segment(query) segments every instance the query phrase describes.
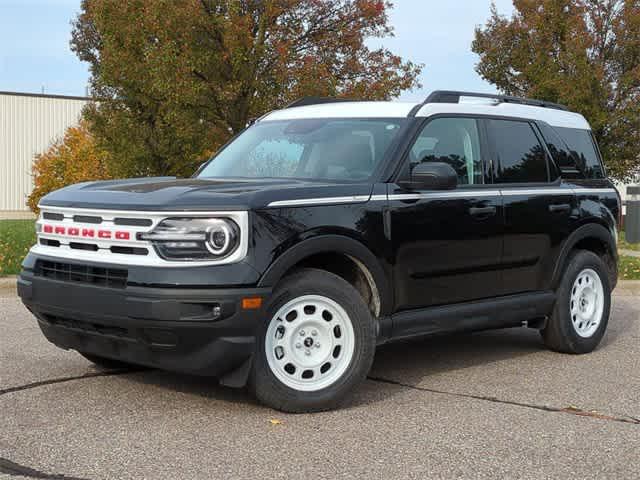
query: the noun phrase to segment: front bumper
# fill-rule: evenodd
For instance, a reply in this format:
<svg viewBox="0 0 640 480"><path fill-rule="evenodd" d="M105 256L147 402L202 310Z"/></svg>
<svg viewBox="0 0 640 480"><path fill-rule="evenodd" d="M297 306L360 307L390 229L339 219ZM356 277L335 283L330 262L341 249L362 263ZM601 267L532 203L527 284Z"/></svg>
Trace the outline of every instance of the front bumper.
<svg viewBox="0 0 640 480"><path fill-rule="evenodd" d="M263 318L263 310L242 310L241 298L258 296L266 300L271 290L267 288L205 288L201 286L193 288L128 285L117 288L79 283L77 277L70 281L44 277L36 268L24 269L18 279L18 293L25 305L36 317L42 331L48 340L61 348L70 349L141 365L205 376L221 376L240 367L250 358L254 350L256 326Z"/></svg>

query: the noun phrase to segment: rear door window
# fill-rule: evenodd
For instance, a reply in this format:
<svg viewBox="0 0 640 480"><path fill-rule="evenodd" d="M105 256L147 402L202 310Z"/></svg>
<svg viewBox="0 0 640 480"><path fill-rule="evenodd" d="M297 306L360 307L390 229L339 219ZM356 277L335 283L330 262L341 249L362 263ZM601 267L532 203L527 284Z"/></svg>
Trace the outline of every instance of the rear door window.
<svg viewBox="0 0 640 480"><path fill-rule="evenodd" d="M548 175L547 156L545 151L530 123L523 121L501 120L488 120L488 128L493 141L497 165L494 171L494 183L529 183L548 182Z"/></svg>
<svg viewBox="0 0 640 480"><path fill-rule="evenodd" d="M578 170L575 158L566 144L558 134L554 128L543 122L539 122L538 125L550 152L563 178L569 179L582 178L582 173Z"/></svg>

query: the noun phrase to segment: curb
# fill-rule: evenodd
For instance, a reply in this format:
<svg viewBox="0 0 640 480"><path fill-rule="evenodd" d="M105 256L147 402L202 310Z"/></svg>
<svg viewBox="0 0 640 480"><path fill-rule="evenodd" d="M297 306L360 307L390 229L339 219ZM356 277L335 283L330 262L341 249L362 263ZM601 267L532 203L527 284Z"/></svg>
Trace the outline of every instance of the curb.
<svg viewBox="0 0 640 480"><path fill-rule="evenodd" d="M640 280L619 280L616 288L613 292L614 295L619 296L640 296Z"/></svg>
<svg viewBox="0 0 640 480"><path fill-rule="evenodd" d="M0 277L0 290L16 290L16 288L17 276L13 275L12 276Z"/></svg>

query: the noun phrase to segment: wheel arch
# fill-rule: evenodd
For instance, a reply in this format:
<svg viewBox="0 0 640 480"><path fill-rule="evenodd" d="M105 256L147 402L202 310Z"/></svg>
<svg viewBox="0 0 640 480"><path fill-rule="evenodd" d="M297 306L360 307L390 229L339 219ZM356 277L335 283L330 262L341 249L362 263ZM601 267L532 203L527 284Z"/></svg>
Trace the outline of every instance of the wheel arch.
<svg viewBox="0 0 640 480"><path fill-rule="evenodd" d="M362 243L347 236L331 234L319 236L304 240L290 248L278 257L268 268L262 276L258 285L274 287L284 276L298 268L311 266L335 273L344 278L344 269L348 267L358 271L363 285L355 285L360 291L359 287L368 286L373 304L372 313L379 317L390 314L392 306L392 292L383 269L377 257ZM340 260L337 264L329 260Z"/></svg>
<svg viewBox="0 0 640 480"><path fill-rule="evenodd" d="M555 289L558 285L565 269L570 255L572 251L581 249L591 251L604 258L605 262L611 273L611 284L613 288L617 281L617 248L615 240L609 230L604 226L598 223L589 223L580 227L573 232L566 241L562 249L554 269L552 279L552 287Z"/></svg>

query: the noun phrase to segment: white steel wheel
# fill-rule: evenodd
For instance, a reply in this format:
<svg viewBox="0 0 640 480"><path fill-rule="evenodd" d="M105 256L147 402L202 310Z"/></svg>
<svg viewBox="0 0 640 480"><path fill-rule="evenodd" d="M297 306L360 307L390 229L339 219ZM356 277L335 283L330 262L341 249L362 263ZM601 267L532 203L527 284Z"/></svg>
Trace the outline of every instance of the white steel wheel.
<svg viewBox="0 0 640 480"><path fill-rule="evenodd" d="M597 272L589 268L585 268L577 276L572 287L570 297L570 312L572 325L576 333L583 338L589 338L597 331L603 318L604 304L604 288L600 277Z"/></svg>
<svg viewBox="0 0 640 480"><path fill-rule="evenodd" d="M348 370L353 357L355 346L355 337L352 322L344 308L330 298L318 295L305 295L293 299L282 306L271 319L265 337L265 352L268 366L275 377L284 385L294 390L308 392L321 390L334 384Z"/></svg>

